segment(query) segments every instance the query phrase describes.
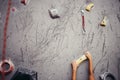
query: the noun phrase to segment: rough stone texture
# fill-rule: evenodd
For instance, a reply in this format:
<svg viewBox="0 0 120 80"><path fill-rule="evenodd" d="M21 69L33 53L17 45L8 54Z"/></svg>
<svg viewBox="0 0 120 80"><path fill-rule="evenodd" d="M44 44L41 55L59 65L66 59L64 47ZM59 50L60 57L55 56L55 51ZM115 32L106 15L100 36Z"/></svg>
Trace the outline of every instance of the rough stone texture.
<svg viewBox="0 0 120 80"><path fill-rule="evenodd" d="M92 55L95 79L99 80L99 75L105 72L106 71L108 71L114 74L117 80L120 80L120 77L117 75L120 75L120 0L95 0L93 1L95 5L91 12L86 12L85 10L85 15L86 33L83 32L81 25L82 20L81 19L80 7L86 4L86 0L30 0L29 5L28 3L25 7L24 5L20 3L20 0L12 0L12 7L14 7L18 10L15 12L11 12L7 36L7 58L9 58L10 57L14 64L16 69L19 67L24 67L38 72L38 80L71 80L71 74L72 70L71 67L71 63L73 60L78 58L83 55L85 51L90 51ZM7 1L9 0L0 0L0 11L1 15L0 22L0 57L2 56L3 30L4 25L7 6ZM77 76L77 80L88 80L88 62L86 61L82 63L78 69ZM52 19L49 15L48 10L51 8L56 8L59 10L60 18L58 19ZM107 21L107 25L108 26L104 27L99 26L99 24L105 14L108 18ZM12 74L6 76L6 80L9 80Z"/></svg>

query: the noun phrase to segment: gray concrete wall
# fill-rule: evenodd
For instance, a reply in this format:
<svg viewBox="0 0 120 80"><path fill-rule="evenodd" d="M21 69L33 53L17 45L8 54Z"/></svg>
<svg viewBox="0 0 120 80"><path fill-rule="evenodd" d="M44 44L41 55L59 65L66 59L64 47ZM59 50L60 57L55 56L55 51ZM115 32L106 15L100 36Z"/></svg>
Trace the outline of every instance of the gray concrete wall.
<svg viewBox="0 0 120 80"><path fill-rule="evenodd" d="M7 35L7 58L11 58L11 59L15 65L16 70L19 67L24 67L38 72L38 80L71 80L71 71L72 73L71 63L73 60L78 58L83 55L85 51L90 51L92 55L95 79L99 80L99 75L105 72L106 71L108 71L114 74L117 80L120 80L120 70L118 67L120 64L120 1L118 0L95 0L93 1L95 5L91 12L86 12L85 10L85 15L86 33L84 33L82 29L80 7L84 5L86 2L86 0L30 0L29 4L25 6L19 2L21 1L19 0L12 0L12 7L14 7L18 10L15 12L11 11L10 18ZM0 58L2 55L3 32L3 30L4 25L7 6L7 1L9 0L0 0L0 11L1 15L0 24ZM88 80L88 62L86 61L82 63L78 69L77 76L77 80ZM47 10L51 8L57 8L60 14L61 18L57 19L51 19ZM99 26L99 24L105 14L108 18L107 21L107 25L108 26L104 27ZM10 75L6 76L6 80L10 80Z"/></svg>

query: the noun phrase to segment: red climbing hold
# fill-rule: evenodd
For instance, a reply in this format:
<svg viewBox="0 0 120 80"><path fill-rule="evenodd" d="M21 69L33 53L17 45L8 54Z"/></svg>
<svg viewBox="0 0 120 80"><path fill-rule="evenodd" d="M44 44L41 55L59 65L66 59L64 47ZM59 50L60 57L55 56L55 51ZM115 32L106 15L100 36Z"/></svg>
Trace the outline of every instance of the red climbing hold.
<svg viewBox="0 0 120 80"><path fill-rule="evenodd" d="M15 12L16 10L16 8L14 6L12 9L12 12Z"/></svg>
<svg viewBox="0 0 120 80"><path fill-rule="evenodd" d="M25 5L27 4L27 0L21 0L21 3Z"/></svg>
<svg viewBox="0 0 120 80"><path fill-rule="evenodd" d="M0 73L8 74L9 73L13 71L14 69L14 65L10 59L9 60L5 60L0 62ZM6 67L5 64L9 66L10 67L6 70L2 69L5 67Z"/></svg>

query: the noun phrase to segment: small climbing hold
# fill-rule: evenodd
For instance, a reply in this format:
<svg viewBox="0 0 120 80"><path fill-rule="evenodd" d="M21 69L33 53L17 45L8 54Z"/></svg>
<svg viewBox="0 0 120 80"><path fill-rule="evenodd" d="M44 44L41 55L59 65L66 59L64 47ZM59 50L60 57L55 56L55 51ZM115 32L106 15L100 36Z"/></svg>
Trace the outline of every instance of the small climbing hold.
<svg viewBox="0 0 120 80"><path fill-rule="evenodd" d="M84 32L86 32L85 27L85 19L84 14L84 10L81 10L82 22L82 27Z"/></svg>
<svg viewBox="0 0 120 80"><path fill-rule="evenodd" d="M81 10L81 15L84 16L84 10Z"/></svg>
<svg viewBox="0 0 120 80"><path fill-rule="evenodd" d="M14 7L12 7L12 12L16 12L18 10Z"/></svg>
<svg viewBox="0 0 120 80"><path fill-rule="evenodd" d="M12 7L11 9L11 13L15 15L18 13L18 9L16 7Z"/></svg>
<svg viewBox="0 0 120 80"><path fill-rule="evenodd" d="M51 17L51 18L55 19L53 18L59 18L60 17L57 9L51 9L49 10L48 10Z"/></svg>
<svg viewBox="0 0 120 80"><path fill-rule="evenodd" d="M27 4L27 0L21 0L21 3L25 5Z"/></svg>
<svg viewBox="0 0 120 80"><path fill-rule="evenodd" d="M8 74L9 73L13 71L14 69L14 65L10 59L2 61L0 63L0 73ZM5 65L8 65L9 68L6 70L3 69L6 67L8 67Z"/></svg>
<svg viewBox="0 0 120 80"><path fill-rule="evenodd" d="M21 0L21 3L25 5L29 4L30 0Z"/></svg>
<svg viewBox="0 0 120 80"><path fill-rule="evenodd" d="M104 27L107 25L107 18L108 17L104 16L102 21L101 21L100 25Z"/></svg>
<svg viewBox="0 0 120 80"><path fill-rule="evenodd" d="M90 12L94 5L94 3L93 2L89 2L86 7L86 9L85 7L86 11Z"/></svg>

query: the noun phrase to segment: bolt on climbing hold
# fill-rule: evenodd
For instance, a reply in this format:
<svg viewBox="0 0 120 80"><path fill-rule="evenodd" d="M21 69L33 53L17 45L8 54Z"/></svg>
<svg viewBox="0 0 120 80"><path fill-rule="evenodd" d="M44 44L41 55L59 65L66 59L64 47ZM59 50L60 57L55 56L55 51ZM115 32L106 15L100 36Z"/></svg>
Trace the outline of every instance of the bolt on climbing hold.
<svg viewBox="0 0 120 80"><path fill-rule="evenodd" d="M16 7L12 7L11 9L11 13L15 15L16 14L19 12L17 8Z"/></svg>
<svg viewBox="0 0 120 80"><path fill-rule="evenodd" d="M14 65L10 59L2 61L0 63L0 73L8 74L9 73L13 71L14 69ZM5 65L7 65L10 67L6 70L3 69L6 67L8 67Z"/></svg>
<svg viewBox="0 0 120 80"><path fill-rule="evenodd" d="M84 10L81 10L82 22L82 28L84 32L86 32L85 29L85 19L84 14Z"/></svg>
<svg viewBox="0 0 120 80"><path fill-rule="evenodd" d="M17 13L18 11L16 7L12 7L11 10L12 12Z"/></svg>
<svg viewBox="0 0 120 80"><path fill-rule="evenodd" d="M49 9L48 12L49 10L50 17L54 19L55 18L59 18L60 16L58 12L58 10L53 8L54 9Z"/></svg>
<svg viewBox="0 0 120 80"><path fill-rule="evenodd" d="M102 21L101 21L100 25L104 27L107 25L107 16L104 16Z"/></svg>
<svg viewBox="0 0 120 80"><path fill-rule="evenodd" d="M84 16L84 10L81 10L81 15Z"/></svg>
<svg viewBox="0 0 120 80"><path fill-rule="evenodd" d="M86 7L85 6L86 11L90 12L93 7L94 7L94 3L93 2L89 2Z"/></svg>
<svg viewBox="0 0 120 80"><path fill-rule="evenodd" d="M25 5L26 5L31 1L29 0L21 0L21 3Z"/></svg>
<svg viewBox="0 0 120 80"><path fill-rule="evenodd" d="M12 12L15 12L17 9L14 7L12 7Z"/></svg>

